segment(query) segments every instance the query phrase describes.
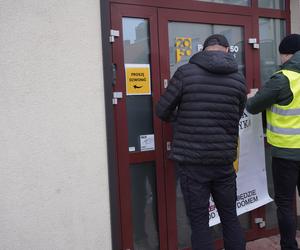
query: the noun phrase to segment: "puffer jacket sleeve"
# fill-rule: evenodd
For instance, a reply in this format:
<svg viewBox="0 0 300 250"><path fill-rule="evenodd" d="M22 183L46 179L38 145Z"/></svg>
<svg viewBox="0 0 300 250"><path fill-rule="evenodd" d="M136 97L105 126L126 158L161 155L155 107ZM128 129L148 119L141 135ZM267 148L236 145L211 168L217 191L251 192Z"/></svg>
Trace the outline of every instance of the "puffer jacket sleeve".
<svg viewBox="0 0 300 250"><path fill-rule="evenodd" d="M167 88L165 92L160 98L156 106L156 113L158 117L164 121L171 122L175 121L176 119L176 112L177 108L180 103L182 94L182 79L183 75L181 71L177 70L171 79Z"/></svg>

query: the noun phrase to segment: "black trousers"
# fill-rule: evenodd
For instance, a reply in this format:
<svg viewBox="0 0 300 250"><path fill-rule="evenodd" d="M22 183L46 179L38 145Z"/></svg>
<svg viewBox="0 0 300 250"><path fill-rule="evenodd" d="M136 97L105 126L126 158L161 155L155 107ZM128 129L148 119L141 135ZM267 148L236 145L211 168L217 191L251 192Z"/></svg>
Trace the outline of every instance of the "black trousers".
<svg viewBox="0 0 300 250"><path fill-rule="evenodd" d="M180 179L181 187L184 198L188 219L189 217L192 232L191 239L193 250L213 250L214 246L213 241L209 227L209 214L208 210L210 193L212 195L220 217L223 230L224 246L226 250L245 250L245 241L244 234L241 228L236 212L236 175L232 166L196 166L184 165L180 164L178 170L178 174Z"/></svg>
<svg viewBox="0 0 300 250"><path fill-rule="evenodd" d="M273 178L275 194L275 202L277 206L277 215L280 233L281 239L280 243L282 250L294 250L298 249L296 238L296 212L294 206L295 194L296 188L299 184L300 165L300 161L293 161L285 159L279 158L272 158L272 164Z"/></svg>

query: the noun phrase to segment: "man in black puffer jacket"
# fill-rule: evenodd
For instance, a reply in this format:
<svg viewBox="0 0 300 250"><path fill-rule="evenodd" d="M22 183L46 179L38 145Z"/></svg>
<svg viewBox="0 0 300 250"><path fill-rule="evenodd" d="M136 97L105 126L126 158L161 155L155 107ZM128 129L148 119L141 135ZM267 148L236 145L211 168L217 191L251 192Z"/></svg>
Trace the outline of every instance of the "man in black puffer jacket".
<svg viewBox="0 0 300 250"><path fill-rule="evenodd" d="M240 118L243 113L246 100L246 89L244 77L238 71L238 65L233 57L229 52L229 45L227 40L223 35L215 34L206 39L203 46L203 51L196 54L190 59L189 63L178 68L171 80L166 91L161 97L157 105L157 115L163 120L169 122L174 121L176 125L174 130L171 155L169 156L178 164L180 182L185 201L186 210L190 221L192 232L191 240L193 250L213 250L213 242L209 228L209 214L208 210L210 193L213 198L218 210L223 228L224 246L226 250L245 250L245 239L236 214L236 175L233 167L233 163L237 155L238 133L238 126Z"/></svg>

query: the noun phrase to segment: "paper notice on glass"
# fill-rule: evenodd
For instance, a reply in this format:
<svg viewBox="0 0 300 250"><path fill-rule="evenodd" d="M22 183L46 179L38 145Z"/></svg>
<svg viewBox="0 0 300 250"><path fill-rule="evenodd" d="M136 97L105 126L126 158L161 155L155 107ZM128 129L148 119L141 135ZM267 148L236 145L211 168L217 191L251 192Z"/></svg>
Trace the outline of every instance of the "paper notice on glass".
<svg viewBox="0 0 300 250"><path fill-rule="evenodd" d="M154 134L151 134L147 135L140 135L140 141L141 151L148 151L153 150L155 149Z"/></svg>
<svg viewBox="0 0 300 250"><path fill-rule="evenodd" d="M150 65L148 64L125 64L126 82L126 95L151 95L151 84L150 69Z"/></svg>

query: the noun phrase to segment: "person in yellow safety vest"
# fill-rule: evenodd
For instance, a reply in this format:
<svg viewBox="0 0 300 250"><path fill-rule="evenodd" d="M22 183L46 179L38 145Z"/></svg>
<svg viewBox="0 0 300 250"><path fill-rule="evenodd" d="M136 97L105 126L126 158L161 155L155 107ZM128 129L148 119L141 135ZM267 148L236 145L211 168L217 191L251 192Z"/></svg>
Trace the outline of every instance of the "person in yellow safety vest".
<svg viewBox="0 0 300 250"><path fill-rule="evenodd" d="M279 70L275 72L256 94L248 99L246 106L248 112L255 114L266 110L267 122L267 139L269 144L271 144L272 163L273 179L275 195L274 199L277 206L277 214L278 222L281 238L280 244L282 250L290 250L299 249L296 240L296 221L293 203L295 196L296 187L299 187L300 161L300 34L290 34L281 41L279 48L280 56L282 64Z"/></svg>

